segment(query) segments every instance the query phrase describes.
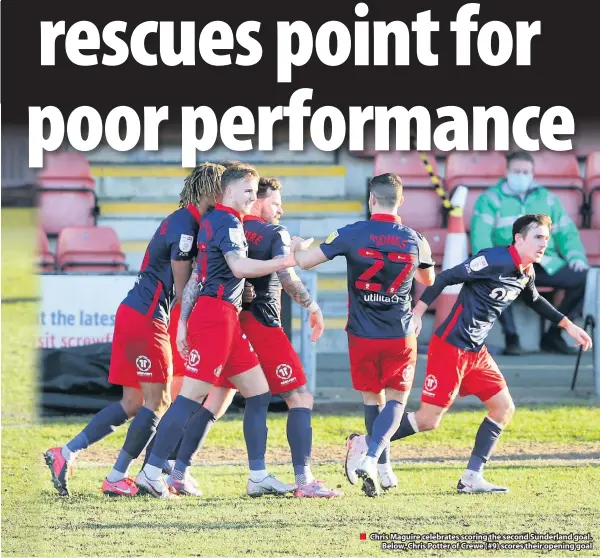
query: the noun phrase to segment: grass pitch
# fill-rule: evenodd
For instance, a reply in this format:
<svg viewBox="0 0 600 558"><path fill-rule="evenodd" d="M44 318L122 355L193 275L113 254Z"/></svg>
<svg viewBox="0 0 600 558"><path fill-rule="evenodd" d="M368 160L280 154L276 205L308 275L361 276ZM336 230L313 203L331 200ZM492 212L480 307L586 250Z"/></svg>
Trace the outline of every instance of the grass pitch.
<svg viewBox="0 0 600 558"><path fill-rule="evenodd" d="M350 431L364 429L360 408L353 414L316 414L313 420L314 473L334 486L340 485L346 497L329 501L266 497L255 500L245 496L246 468L240 413L230 412L215 426L192 471L205 491L205 498L160 501L149 498L113 499L101 495L100 486L127 433L125 427L81 456L71 482L72 498L58 498L40 454L47 448L67 441L84 426L89 416L40 421L35 414L36 366L32 352L36 303L2 304L2 554L8 556L367 556L384 553L382 544L397 545L389 550L412 556L544 556L600 556L600 467L600 410L596 407L544 407L518 408L514 420L502 437L487 474L491 481L511 487L508 495L457 495L454 488L467 460L484 411L450 411L438 431L414 436L393 446L392 457L400 483L398 489L377 499L366 499L358 487L349 486L343 474L344 438ZM28 276L34 239L27 212L2 212L2 297L35 297L35 280ZM293 477L285 431L286 413L269 414L269 469L289 483ZM521 534L517 544L526 545L523 534L528 532L530 550L501 548L508 542L490 539L493 534ZM543 549L543 543L561 544L556 540L534 540L542 535L559 533L573 549ZM440 543L423 539L428 533L464 538ZM389 538L413 538L412 543ZM594 545L585 551L575 545Z"/></svg>

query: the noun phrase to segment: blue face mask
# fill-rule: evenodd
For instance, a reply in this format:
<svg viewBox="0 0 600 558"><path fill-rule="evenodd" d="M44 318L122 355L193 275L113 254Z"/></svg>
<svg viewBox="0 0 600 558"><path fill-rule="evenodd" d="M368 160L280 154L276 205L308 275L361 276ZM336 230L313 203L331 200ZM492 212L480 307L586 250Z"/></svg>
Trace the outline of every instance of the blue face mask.
<svg viewBox="0 0 600 558"><path fill-rule="evenodd" d="M507 176L507 180L509 188L515 193L520 194L525 193L531 185L533 178L530 174L516 173L509 173Z"/></svg>

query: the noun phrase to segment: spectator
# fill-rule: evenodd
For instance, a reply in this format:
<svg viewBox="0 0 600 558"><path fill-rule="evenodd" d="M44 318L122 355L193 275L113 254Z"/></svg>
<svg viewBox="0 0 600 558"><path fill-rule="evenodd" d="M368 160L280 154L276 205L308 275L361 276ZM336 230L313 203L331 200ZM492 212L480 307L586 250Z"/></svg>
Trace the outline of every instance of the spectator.
<svg viewBox="0 0 600 558"><path fill-rule="evenodd" d="M528 152L517 152L507 157L507 174L495 185L479 196L475 204L471 227L471 241L473 254L482 249L494 246L508 246L511 241L511 228L514 221L523 214L538 213L550 215L552 222L551 237L544 257L539 265L535 263L536 285L566 290L565 297L557 309L572 320L581 315L588 268L588 261L577 228L564 209L559 199L552 193L534 180L534 159ZM522 351L511 306L499 318L505 338L505 354L520 355ZM578 352L563 340L560 328L552 325L542 337L541 351L571 354Z"/></svg>

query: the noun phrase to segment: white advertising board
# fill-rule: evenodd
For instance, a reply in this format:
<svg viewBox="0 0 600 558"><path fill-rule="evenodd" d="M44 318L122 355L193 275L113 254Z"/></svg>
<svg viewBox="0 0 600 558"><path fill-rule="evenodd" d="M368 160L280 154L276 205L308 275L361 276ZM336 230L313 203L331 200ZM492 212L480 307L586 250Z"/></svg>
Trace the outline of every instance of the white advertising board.
<svg viewBox="0 0 600 558"><path fill-rule="evenodd" d="M64 348L99 343L112 342L115 314L120 303L134 284L137 275L40 275L42 296L38 318L38 335L36 344L38 348Z"/></svg>

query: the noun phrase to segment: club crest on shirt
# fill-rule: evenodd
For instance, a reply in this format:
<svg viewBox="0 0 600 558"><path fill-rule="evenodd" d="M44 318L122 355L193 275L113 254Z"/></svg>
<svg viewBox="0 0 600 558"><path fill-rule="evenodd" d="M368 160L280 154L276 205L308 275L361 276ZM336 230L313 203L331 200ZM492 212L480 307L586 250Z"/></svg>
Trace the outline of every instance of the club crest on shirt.
<svg viewBox="0 0 600 558"><path fill-rule="evenodd" d="M333 240L339 236L339 234L337 230L335 231L333 231L328 237L325 242L326 244L330 244Z"/></svg>
<svg viewBox="0 0 600 558"><path fill-rule="evenodd" d="M179 248L181 252L189 252L192 248L193 246L194 238L192 235L182 234L180 236L179 244Z"/></svg>

